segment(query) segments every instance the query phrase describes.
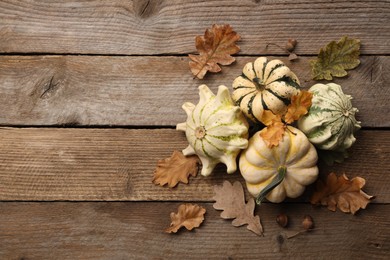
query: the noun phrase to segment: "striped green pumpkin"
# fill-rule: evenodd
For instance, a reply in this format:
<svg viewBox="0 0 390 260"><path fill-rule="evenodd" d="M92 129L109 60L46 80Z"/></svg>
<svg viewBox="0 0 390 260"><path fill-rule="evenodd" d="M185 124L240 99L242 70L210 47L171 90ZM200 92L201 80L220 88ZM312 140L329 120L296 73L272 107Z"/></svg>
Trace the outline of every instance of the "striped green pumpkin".
<svg viewBox="0 0 390 260"><path fill-rule="evenodd" d="M215 167L219 163L224 163L227 167L227 173L233 173L237 170L236 158L242 149L246 148L248 144L248 124L239 107L235 106L227 87L223 85L219 86L217 95L214 95L210 89L205 85L199 86L199 93L200 99L197 105L187 102L182 106L187 114L187 121L176 126L177 130L184 131L188 140L189 144L187 148L182 151L185 156L195 154L199 157L202 163L202 169L201 173L204 177L210 175Z"/></svg>
<svg viewBox="0 0 390 260"><path fill-rule="evenodd" d="M351 101L352 97L343 93L341 86L333 83L327 84L316 84L308 90L313 93L312 105L308 113L298 121L298 128L305 133L310 141L317 147L324 150L344 151L344 150L349 148L356 140L353 134L361 127L360 122L355 119L355 115L358 110L352 106Z"/></svg>
<svg viewBox="0 0 390 260"><path fill-rule="evenodd" d="M233 83L233 92L232 97L235 102L241 109L248 118L255 122L261 122L261 118L264 110L270 110L276 114L284 113L286 111L292 96L299 94L300 84L296 75L280 60L269 60L264 57L260 57L253 62L247 63L244 68L242 75L236 78Z"/></svg>

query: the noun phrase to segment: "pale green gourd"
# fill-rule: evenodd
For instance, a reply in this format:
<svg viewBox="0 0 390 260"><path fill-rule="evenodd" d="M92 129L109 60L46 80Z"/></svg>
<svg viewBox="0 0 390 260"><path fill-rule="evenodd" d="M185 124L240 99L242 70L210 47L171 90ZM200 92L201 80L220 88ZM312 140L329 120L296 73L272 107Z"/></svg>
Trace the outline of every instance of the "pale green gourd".
<svg viewBox="0 0 390 260"><path fill-rule="evenodd" d="M263 198L267 198L270 201L276 203L282 202L286 197L295 198L301 195L305 191L305 186L311 184L317 179L318 173L318 169L316 165L318 157L316 150L303 133L294 127L289 126L278 146L270 148L265 140L260 136L261 131L256 133L250 138L248 148L241 153L239 160L239 165L240 171L246 182L247 188L250 194L257 198L257 202L259 205Z"/></svg>
<svg viewBox="0 0 390 260"><path fill-rule="evenodd" d="M253 62L247 63L243 69L242 75L236 78L233 83L233 89L232 98L248 118L255 122L261 122L262 115L264 110L270 110L276 114L282 114L286 111L292 96L299 94L300 84L296 75L280 60L269 60L264 57L260 57Z"/></svg>
<svg viewBox="0 0 390 260"><path fill-rule="evenodd" d="M197 105L187 102L182 106L187 114L187 119L185 123L181 123L177 125L177 130L185 131L189 146L182 151L185 156L194 154L198 155L202 163L202 169L201 174L205 176L210 175L215 166L222 161L227 167L227 173L233 173L237 170L236 158L241 150L246 148L248 144L248 124L239 107L234 105L227 87L223 85L219 86L216 97L206 85L200 85L199 90L200 101Z"/></svg>
<svg viewBox="0 0 390 260"><path fill-rule="evenodd" d="M344 151L344 150L349 148L356 140L354 133L361 127L360 122L355 119L355 115L358 110L352 106L351 101L352 97L343 93L341 86L333 83L326 84L316 84L308 90L313 93L312 105L307 115L301 118L298 122L298 128L304 132L310 141L317 147L324 150Z"/></svg>

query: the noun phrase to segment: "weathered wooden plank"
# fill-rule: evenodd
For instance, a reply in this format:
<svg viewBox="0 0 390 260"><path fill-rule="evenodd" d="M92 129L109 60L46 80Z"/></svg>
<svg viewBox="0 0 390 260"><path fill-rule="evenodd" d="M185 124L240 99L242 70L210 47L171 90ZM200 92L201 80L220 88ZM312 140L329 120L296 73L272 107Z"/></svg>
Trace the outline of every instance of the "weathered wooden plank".
<svg viewBox="0 0 390 260"><path fill-rule="evenodd" d="M301 54L315 54L323 45L332 40L336 40L345 35L360 38L363 43L362 52L368 54L390 54L389 40L390 34L390 6L387 0L377 1L318 0L314 1L297 0L293 1L280 0L238 1L231 0L217 1L179 1L164 1L160 0L130 1L120 0L107 2L93 1L74 2L70 0L64 1L24 1L4 0L0 2L0 52L35 53L142 54L172 54L195 52L194 38L215 23L220 24L228 23L242 35L241 54L284 54L280 47L272 46L266 49L267 42L284 46L288 38L294 38L298 40L297 52Z"/></svg>
<svg viewBox="0 0 390 260"><path fill-rule="evenodd" d="M246 63L255 60L255 57L239 57L236 63L223 69L222 73L208 76L205 80L194 80L188 66L188 57L138 57L74 56L0 56L0 112L0 125L54 125L61 124L96 125L174 125L185 120L186 116L180 105L187 101L198 103L198 93L197 86L204 83L216 92L218 85L231 86L233 81L241 72ZM374 127L390 127L390 117L388 111L390 72L390 58L386 56L362 57L362 64L346 78L333 80L343 86L345 92L354 96L353 104L359 108L358 119L362 121L363 126ZM282 58L300 78L303 87L309 87L316 82L310 80L309 58L305 57L296 62L292 63Z"/></svg>
<svg viewBox="0 0 390 260"><path fill-rule="evenodd" d="M213 176L207 178L200 175L190 179L190 185L179 184L176 188L170 189L152 184L153 173L158 160L169 157L175 149L180 150L186 147L187 143L183 133L172 129L152 130L96 129L29 128L25 129L13 128L0 128L0 200L49 201L53 200L124 201L143 201L147 200L170 201L210 201L214 195L213 186L221 184L223 180L244 181L238 173L227 176L225 166L218 167ZM390 203L390 192L388 188L390 184L390 166L388 162L390 151L390 131L365 130L359 132L357 136L358 140L351 150L350 157L345 163L330 167L320 166L322 178L331 171L341 174L345 172L349 177L360 176L366 178L367 184L364 190L369 194L376 195L375 203Z"/></svg>
<svg viewBox="0 0 390 260"><path fill-rule="evenodd" d="M389 240L390 224L390 205L371 205L363 212L355 216L339 213L333 213L325 209L317 209L305 204L264 204L256 213L260 215L265 232L263 237L259 237L248 231L245 227L235 228L226 220L220 219L218 211L214 210L211 203L201 204L207 211L204 222L200 228L193 231L181 231L177 234L167 234L163 232L170 224L169 213L177 211L178 203L67 203L63 202L51 203L10 203L0 202L0 241L0 259L173 259L264 259L280 259L286 257L290 259L312 259L320 257L322 259L387 259L390 252ZM316 229L287 240L286 236L299 230L304 214L309 214L313 217ZM287 229L281 229L274 220L279 212L285 212L290 218L291 226Z"/></svg>

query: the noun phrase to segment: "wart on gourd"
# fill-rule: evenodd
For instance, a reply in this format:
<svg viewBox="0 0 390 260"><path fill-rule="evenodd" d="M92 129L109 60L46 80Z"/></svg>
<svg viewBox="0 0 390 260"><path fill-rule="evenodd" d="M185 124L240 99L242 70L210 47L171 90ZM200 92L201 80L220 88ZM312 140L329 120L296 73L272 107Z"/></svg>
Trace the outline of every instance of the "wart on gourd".
<svg viewBox="0 0 390 260"><path fill-rule="evenodd" d="M227 167L227 173L233 173L237 170L236 158L240 151L248 146L248 124L239 107L235 106L228 89L226 86L219 86L217 95L214 95L206 85L199 86L200 101L197 105L187 102L182 106L187 114L187 121L177 125L177 129L185 132L189 144L187 148L182 151L185 156L195 154L197 154L203 164L201 174L205 176L210 175L215 166L219 163L224 163Z"/></svg>

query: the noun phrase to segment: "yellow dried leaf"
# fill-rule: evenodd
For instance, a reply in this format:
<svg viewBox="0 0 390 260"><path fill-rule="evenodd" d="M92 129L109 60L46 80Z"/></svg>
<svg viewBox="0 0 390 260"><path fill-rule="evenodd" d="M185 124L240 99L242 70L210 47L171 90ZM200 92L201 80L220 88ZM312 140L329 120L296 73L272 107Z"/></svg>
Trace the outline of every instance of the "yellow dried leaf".
<svg viewBox="0 0 390 260"><path fill-rule="evenodd" d="M365 209L370 200L373 196L367 194L361 190L365 184L365 179L360 177L356 177L350 180L346 176L344 173L342 176L337 177L335 173L330 173L327 178L326 183L323 183L320 179L317 183L317 189L311 198L311 203L316 205L320 205L327 206L330 211L335 211L337 206L342 212L355 214L360 208Z"/></svg>
<svg viewBox="0 0 390 260"><path fill-rule="evenodd" d="M262 115L261 122L263 122L263 124L267 126L272 124L275 121L280 121L281 123L281 115L274 114L272 111L268 110L264 110Z"/></svg>
<svg viewBox="0 0 390 260"><path fill-rule="evenodd" d="M284 117L285 122L289 124L290 124L297 120L302 116L308 113L309 108L311 107L313 94L307 91L303 90L302 89L298 95L296 95L292 96L291 101L291 102L288 107L288 109Z"/></svg>
<svg viewBox="0 0 390 260"><path fill-rule="evenodd" d="M311 105L312 101L312 93L303 90L297 95L292 96L291 101L288 107L287 112L283 115L275 114L269 110L265 110L262 115L262 119L261 120L267 127L263 129L260 133L261 138L266 141L269 148L272 148L273 146L277 146L282 139L288 123L290 124L297 120L302 116L306 114Z"/></svg>
<svg viewBox="0 0 390 260"><path fill-rule="evenodd" d="M213 25L211 28L206 30L204 36L197 36L195 40L196 45L199 55L195 55L189 54L189 58L193 61L188 62L193 75L199 79L203 79L207 71L213 72L217 72L221 71L221 67L217 64L224 65L228 65L234 62L235 58L230 55L237 53L241 49L234 43L240 39L240 36L234 31L230 25Z"/></svg>
<svg viewBox="0 0 390 260"><path fill-rule="evenodd" d="M199 160L197 156L191 156L185 157L182 153L178 151L174 151L171 157L158 161L156 169L154 173L153 183L163 186L167 183L170 188L177 186L176 185L180 182L187 184L189 176L196 176L198 172Z"/></svg>
<svg viewBox="0 0 390 260"><path fill-rule="evenodd" d="M192 230L192 229L200 226L204 219L204 214L206 213L206 209L198 205L194 204L187 203L185 204L181 204L178 209L178 213L171 212L173 213L170 214L171 222L170 227L165 230L165 232L170 233L176 233L181 227L185 227L188 230Z"/></svg>
<svg viewBox="0 0 390 260"><path fill-rule="evenodd" d="M343 77L347 75L347 69L349 70L357 67L360 63L359 57L360 53L360 40L346 37L342 37L338 42L334 41L330 42L329 44L321 49L318 56L316 60L310 61L312 69L313 79L316 80L326 79L327 80L332 80L332 76L337 77Z"/></svg>
<svg viewBox="0 0 390 260"><path fill-rule="evenodd" d="M232 224L237 227L248 224L247 229L253 232L258 235L262 235L263 229L258 215L254 216L255 203L253 198L250 198L246 204L245 201L245 197L243 188L240 182L236 182L232 185L229 181L224 181L222 186L214 186L215 195L213 199L216 201L213 205L214 208L218 210L223 210L221 217L225 219L233 219Z"/></svg>
<svg viewBox="0 0 390 260"><path fill-rule="evenodd" d="M286 128L286 126L283 122L273 121L270 125L265 128L260 132L260 136L266 141L269 148L272 148L273 146L277 146L282 139Z"/></svg>
<svg viewBox="0 0 390 260"><path fill-rule="evenodd" d="M287 125L282 122L282 116L278 114L274 114L273 112L269 110L265 110L262 115L262 120L261 120L267 127L263 129L260 133L260 136L266 141L267 141L269 147L271 148L278 145L284 134L286 126Z"/></svg>

